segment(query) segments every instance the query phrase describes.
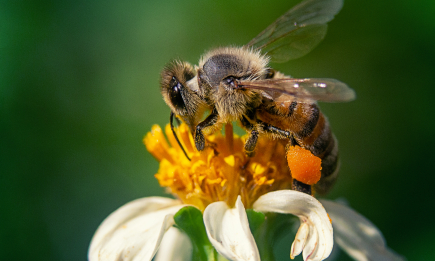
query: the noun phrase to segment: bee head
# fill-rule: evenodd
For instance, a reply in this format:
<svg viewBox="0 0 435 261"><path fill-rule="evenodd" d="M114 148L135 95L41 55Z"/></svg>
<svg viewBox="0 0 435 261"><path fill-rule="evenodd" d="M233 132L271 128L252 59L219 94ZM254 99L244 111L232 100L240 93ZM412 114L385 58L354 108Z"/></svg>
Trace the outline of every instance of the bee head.
<svg viewBox="0 0 435 261"><path fill-rule="evenodd" d="M172 112L181 117L189 126L192 129L194 125L198 122L198 118L200 118L203 104L196 91L190 88L187 83L195 77L195 70L188 62L174 61L166 66L161 73L160 90L164 100L170 108Z"/></svg>
<svg viewBox="0 0 435 261"><path fill-rule="evenodd" d="M164 99L167 104L175 114L180 115L187 115L188 113L185 100L186 100L186 95L188 95L186 88L186 82L194 77L194 71L191 65L185 62L177 61L173 61L166 66L163 70L161 74L160 88L162 95Z"/></svg>

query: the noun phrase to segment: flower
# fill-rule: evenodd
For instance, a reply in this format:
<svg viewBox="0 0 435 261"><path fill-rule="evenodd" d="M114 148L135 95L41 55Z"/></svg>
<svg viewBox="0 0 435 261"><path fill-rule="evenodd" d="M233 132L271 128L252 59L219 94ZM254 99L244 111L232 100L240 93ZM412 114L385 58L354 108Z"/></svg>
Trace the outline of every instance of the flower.
<svg viewBox="0 0 435 261"><path fill-rule="evenodd" d="M366 261L371 260L389 260L393 261L405 260L405 258L397 254L386 246L386 242L378 228L363 216L347 206L333 201L321 199L321 202L330 215L334 229L334 241L344 250L352 257L356 260Z"/></svg>
<svg viewBox="0 0 435 261"><path fill-rule="evenodd" d="M254 201L267 192L291 188L292 178L285 157L285 143L264 138L258 138L256 149L261 152L251 158L247 157L243 149L245 139L233 134L232 127L227 126L226 136L219 134L208 136L209 146L202 152L197 151L192 137L186 125L182 124L176 131L179 138L191 160L191 162L185 157L168 124L165 129L166 135L170 144L168 144L161 128L157 124L153 126L151 132L146 135L144 142L148 150L160 163L159 170L155 176L162 187L166 187L168 191L180 199L183 203L194 205L202 211L212 202L224 201L230 206L234 206L239 194L245 207L251 208Z"/></svg>
<svg viewBox="0 0 435 261"><path fill-rule="evenodd" d="M387 249L380 233L374 225L349 208L326 200L321 203L312 196L290 189L292 181L285 155L286 151L284 142L260 137L256 149L259 153L249 159L243 151L244 137L235 136L230 125L225 126L225 136L220 133L208 136L209 146L201 153L196 151L193 139L186 125L183 124L175 130L191 161L185 157L168 125L165 130L169 145L160 126L153 126L151 132L147 134L144 140L146 147L160 163L159 171L155 176L161 185L178 198L178 200L159 197L142 198L126 204L114 212L100 225L91 242L88 257L90 261L101 260L151 260L157 254L154 260L191 260L192 249L204 256L204 260L216 260L215 251L229 260L267 260L256 244L263 244L262 249L271 249L269 242L260 242L254 235L255 226L248 222L249 217L245 208L255 210L251 216L255 216L257 212L291 214L299 218L300 224L290 251L290 257L293 258L302 252L304 260L324 260L329 256L333 248L334 238L341 247L357 260L374 260L378 257L383 257L387 260L400 260L400 257ZM194 229L184 226L180 220L181 213L191 210L193 205L200 214L199 219L193 218L195 212L188 212L187 216L196 220L190 224ZM195 236L202 228L207 242L201 249L199 241L204 242L201 236ZM333 236L333 225L336 232Z"/></svg>

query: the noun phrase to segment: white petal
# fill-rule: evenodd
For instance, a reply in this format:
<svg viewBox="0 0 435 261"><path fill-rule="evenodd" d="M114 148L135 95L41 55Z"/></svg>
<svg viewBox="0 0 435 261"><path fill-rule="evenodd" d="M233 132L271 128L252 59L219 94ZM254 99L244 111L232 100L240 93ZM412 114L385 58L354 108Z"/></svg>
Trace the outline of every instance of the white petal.
<svg viewBox="0 0 435 261"><path fill-rule="evenodd" d="M357 260L363 261L374 260L406 260L386 247L385 241L381 233L376 226L367 219L352 209L344 205L334 202L326 200L321 200L324 206L327 210L331 218L334 229L334 235L336 243L352 257Z"/></svg>
<svg viewBox="0 0 435 261"><path fill-rule="evenodd" d="M291 259L294 259L294 257L300 254L304 248L306 241L310 231L310 229L307 223L304 222L303 224L302 222L299 228L294 241L291 247L290 255Z"/></svg>
<svg viewBox="0 0 435 261"><path fill-rule="evenodd" d="M153 261L180 261L191 260L192 252L192 245L190 240L188 236L177 228L171 227L165 234L162 241L159 249Z"/></svg>
<svg viewBox="0 0 435 261"><path fill-rule="evenodd" d="M298 216L302 226L308 225L309 229L308 236L305 238L304 234L296 235L296 241L306 238L306 242L294 242L292 249L291 256L296 255L301 244L303 245L303 254L304 260L323 260L329 256L333 247L333 232L331 223L327 214L321 203L313 197L304 193L292 190L281 190L268 193L260 197L253 205L254 210L264 212L272 212L288 214L292 214ZM301 232L299 229L297 233Z"/></svg>
<svg viewBox="0 0 435 261"><path fill-rule="evenodd" d="M208 205L204 212L204 222L209 240L215 248L217 252L226 258L233 261L246 260L255 261L260 259L259 253L254 239L249 227L247 216L239 195L234 209L228 207L225 202L216 202Z"/></svg>
<svg viewBox="0 0 435 261"><path fill-rule="evenodd" d="M91 242L88 255L89 261L134 260L151 260L158 249L162 238L167 229L174 224L173 216L182 206L179 201L171 199L159 197L150 197L136 200L126 204L114 212L105 219L96 232Z"/></svg>

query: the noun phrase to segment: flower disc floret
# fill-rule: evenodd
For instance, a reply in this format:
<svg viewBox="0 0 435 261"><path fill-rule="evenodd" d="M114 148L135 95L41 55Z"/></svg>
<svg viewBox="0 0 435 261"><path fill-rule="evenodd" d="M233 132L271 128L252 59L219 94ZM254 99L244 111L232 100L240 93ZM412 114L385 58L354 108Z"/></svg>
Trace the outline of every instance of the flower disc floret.
<svg viewBox="0 0 435 261"><path fill-rule="evenodd" d="M160 163L158 173L154 176L158 179L159 184L187 204L191 204L203 210L212 202L223 201L233 207L239 194L243 203L247 208L251 207L254 201L267 192L291 188L292 178L286 160L285 140L272 140L260 137L256 147L257 154L249 158L243 150L246 136L240 137L233 134L231 125L226 126L225 136L220 133L207 136L208 145L202 153L197 151L192 137L187 126L183 124L175 131L191 160L187 159L177 142L168 124L165 129L166 139L162 129L155 124L143 140L147 148Z"/></svg>

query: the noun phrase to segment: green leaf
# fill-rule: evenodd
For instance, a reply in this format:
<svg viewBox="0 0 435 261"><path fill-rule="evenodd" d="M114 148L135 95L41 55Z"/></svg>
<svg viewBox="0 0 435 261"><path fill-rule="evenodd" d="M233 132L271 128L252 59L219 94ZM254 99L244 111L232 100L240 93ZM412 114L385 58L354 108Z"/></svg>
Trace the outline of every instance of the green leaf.
<svg viewBox="0 0 435 261"><path fill-rule="evenodd" d="M183 231L188 235L192 243L193 248L192 259L194 261L218 261L218 255L208 239L205 228L201 211L194 207L189 206L181 209L174 215L174 218L176 226Z"/></svg>
<svg viewBox="0 0 435 261"><path fill-rule="evenodd" d="M263 213L259 212L257 212L251 209L247 209L246 211L250 228L252 234L255 234L257 230L258 230L265 220L265 216Z"/></svg>

